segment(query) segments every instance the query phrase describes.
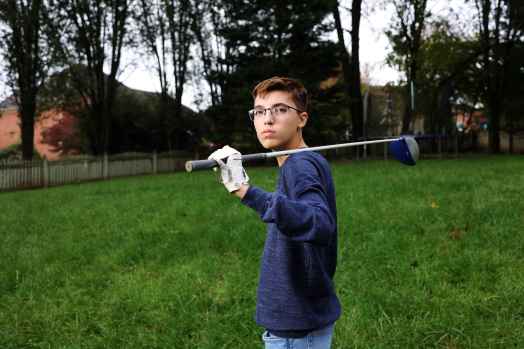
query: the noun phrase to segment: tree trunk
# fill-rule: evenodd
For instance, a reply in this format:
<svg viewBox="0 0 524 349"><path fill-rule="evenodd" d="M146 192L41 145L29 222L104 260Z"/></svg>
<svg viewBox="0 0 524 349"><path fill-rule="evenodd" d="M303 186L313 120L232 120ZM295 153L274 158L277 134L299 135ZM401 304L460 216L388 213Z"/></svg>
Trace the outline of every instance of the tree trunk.
<svg viewBox="0 0 524 349"><path fill-rule="evenodd" d="M412 117L411 108L411 89L409 81L408 82L406 90L406 100L402 121L402 125L401 132L404 133L409 133L410 131L410 126Z"/></svg>
<svg viewBox="0 0 524 349"><path fill-rule="evenodd" d="M452 108L450 100L453 94L454 90L453 84L451 80L447 80L445 84L441 85L440 90L439 96L438 111L435 130L440 130L444 129L447 131L451 131L450 124L450 117L452 114Z"/></svg>
<svg viewBox="0 0 524 349"><path fill-rule="evenodd" d="M36 98L31 98L27 102L23 102L20 112L21 120L22 151L22 155L24 160L31 160L33 156L34 148L34 123L36 107L35 106L35 102Z"/></svg>
<svg viewBox="0 0 524 349"><path fill-rule="evenodd" d="M176 123L180 121L182 116L182 102L183 90L184 86L182 85L176 90L175 97L175 103L174 118L175 124L171 126L173 126L174 130L178 129L178 128ZM180 143L181 139L174 139L174 144L176 148L181 148L182 144ZM173 135L173 132L170 133Z"/></svg>
<svg viewBox="0 0 524 349"><path fill-rule="evenodd" d="M104 152L103 142L104 138L104 132L103 121L104 123L103 114L103 109L100 104L97 103L96 105L92 106L90 110L89 109L91 128L91 135L90 139L93 155L98 156L103 154Z"/></svg>
<svg viewBox="0 0 524 349"><path fill-rule="evenodd" d="M417 74L418 66L417 62L418 56L418 52L420 47L419 40L413 39L414 43L415 41L414 47L411 48L411 61L410 65L408 69L408 76L406 90L407 101L402 124L402 133L409 133L413 131L411 128L414 113L415 109L415 86L416 88L415 79Z"/></svg>
<svg viewBox="0 0 524 349"><path fill-rule="evenodd" d="M43 5L41 0L36 0L27 2L17 1L6 1L0 8L0 22L10 29L11 33L4 37L5 41L0 46L5 46L5 55L7 62L7 73L12 83L13 93L16 97L21 120L22 157L26 160L31 160L34 152L34 127L38 90L44 73L41 50L42 43L41 39L42 25L41 13Z"/></svg>
<svg viewBox="0 0 524 349"><path fill-rule="evenodd" d="M486 88L486 98L488 102L489 120L489 132L488 136L490 152L496 154L500 152L500 124L501 104L500 100L502 96L499 92L498 80L500 77L499 70L496 65L492 60L494 60L495 51L498 47L500 28L499 24L500 14L496 16L494 33L491 36L490 20L491 4L491 0L483 0L476 3L480 11L481 45L483 52L483 62L485 75L484 78ZM500 11L500 4L496 11Z"/></svg>
<svg viewBox="0 0 524 349"><path fill-rule="evenodd" d="M363 110L362 97L360 87L359 48L359 31L361 11L361 0L353 0L352 7L352 28L351 32L352 42L352 54L350 58L345 45L344 34L341 22L338 6L338 1L334 2L333 13L338 39L338 43L342 59L342 64L345 90L349 103L349 107L351 115L352 127L352 139L360 139L363 135Z"/></svg>
<svg viewBox="0 0 524 349"><path fill-rule="evenodd" d="M354 88L349 89L350 97L350 104L354 133L354 137L357 139L361 138L364 134L363 111L363 104L361 90L360 62L359 57L359 36L361 13L361 6L362 0L352 0L352 23L351 34L352 46L350 70L351 71L350 78L350 84L348 84Z"/></svg>
<svg viewBox="0 0 524 349"><path fill-rule="evenodd" d="M193 21L191 3L186 0L179 2L178 7L171 1L165 9L169 19L169 36L173 50L171 53L171 58L173 67L173 71L175 95L175 106L173 114L173 119L175 121L170 123L171 127L169 133L171 138L181 117L183 89L186 83L187 63L189 59L190 49L190 45L193 39L189 32ZM177 143L181 140L175 140L174 147L181 146Z"/></svg>

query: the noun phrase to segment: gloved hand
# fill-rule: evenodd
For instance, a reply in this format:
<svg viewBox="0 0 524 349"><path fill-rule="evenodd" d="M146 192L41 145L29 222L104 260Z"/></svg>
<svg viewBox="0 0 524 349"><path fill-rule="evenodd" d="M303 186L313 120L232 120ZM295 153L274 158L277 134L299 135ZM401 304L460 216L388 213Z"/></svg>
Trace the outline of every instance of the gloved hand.
<svg viewBox="0 0 524 349"><path fill-rule="evenodd" d="M241 155L242 154L235 149L226 145L222 148L217 150L211 154L208 158L217 161L220 167L221 175L221 181L230 193L239 189L242 184L248 184L249 178L242 165Z"/></svg>

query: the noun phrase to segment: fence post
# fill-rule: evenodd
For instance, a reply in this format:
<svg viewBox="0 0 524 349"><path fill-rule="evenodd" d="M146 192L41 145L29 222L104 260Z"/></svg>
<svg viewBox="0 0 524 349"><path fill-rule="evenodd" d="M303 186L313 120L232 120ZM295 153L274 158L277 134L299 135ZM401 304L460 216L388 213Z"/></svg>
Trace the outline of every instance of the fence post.
<svg viewBox="0 0 524 349"><path fill-rule="evenodd" d="M46 157L44 157L43 162L42 171L43 169L43 187L46 188L48 187L49 183L49 168L48 161Z"/></svg>
<svg viewBox="0 0 524 349"><path fill-rule="evenodd" d="M108 154L106 153L104 153L103 162L103 175L104 179L108 179L109 175L109 169Z"/></svg>
<svg viewBox="0 0 524 349"><path fill-rule="evenodd" d="M85 159L84 162L84 180L86 179L90 179L90 169L89 160Z"/></svg>
<svg viewBox="0 0 524 349"><path fill-rule="evenodd" d="M153 174L157 174L158 166L158 161L156 149L153 153Z"/></svg>

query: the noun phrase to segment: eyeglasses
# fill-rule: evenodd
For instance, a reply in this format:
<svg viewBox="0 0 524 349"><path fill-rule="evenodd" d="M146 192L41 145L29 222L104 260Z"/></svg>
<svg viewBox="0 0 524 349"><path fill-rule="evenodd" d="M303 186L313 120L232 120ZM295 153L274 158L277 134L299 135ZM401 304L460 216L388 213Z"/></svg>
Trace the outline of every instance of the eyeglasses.
<svg viewBox="0 0 524 349"><path fill-rule="evenodd" d="M260 119L265 116L267 111L270 111L271 115L275 117L288 115L287 114L290 108L300 113L304 112L303 111L282 103L278 103L268 108L257 108L253 109L248 112L250 120L252 121Z"/></svg>

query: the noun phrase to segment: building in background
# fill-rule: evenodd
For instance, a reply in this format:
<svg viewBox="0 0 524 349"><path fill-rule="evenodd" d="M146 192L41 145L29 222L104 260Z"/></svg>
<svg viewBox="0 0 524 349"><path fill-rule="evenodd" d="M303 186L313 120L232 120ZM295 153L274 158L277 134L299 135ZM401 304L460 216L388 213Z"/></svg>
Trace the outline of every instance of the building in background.
<svg viewBox="0 0 524 349"><path fill-rule="evenodd" d="M79 154L81 151L80 146L76 147L61 147L61 142L70 144L79 143L79 139L71 139L71 137L79 137L76 131L76 120L74 116L64 111L53 109L40 113L35 123L34 142L35 151L43 158L50 160L56 160L67 155ZM17 107L12 97L0 103L0 151L15 147L21 143L21 138L20 119ZM64 139L56 140L55 137L61 135Z"/></svg>

